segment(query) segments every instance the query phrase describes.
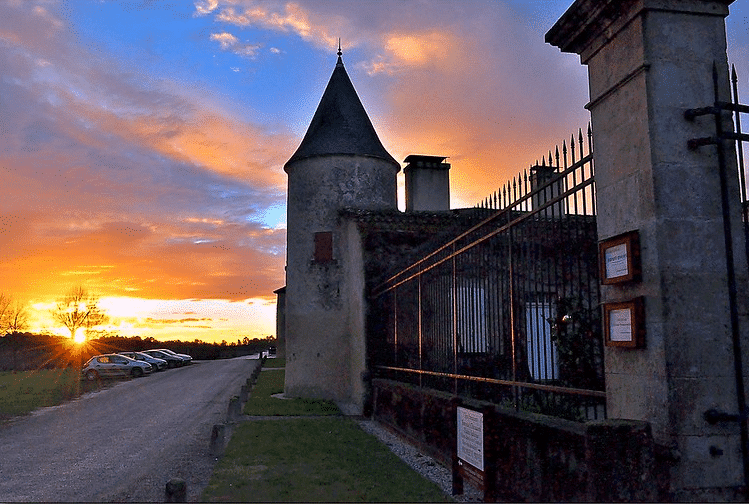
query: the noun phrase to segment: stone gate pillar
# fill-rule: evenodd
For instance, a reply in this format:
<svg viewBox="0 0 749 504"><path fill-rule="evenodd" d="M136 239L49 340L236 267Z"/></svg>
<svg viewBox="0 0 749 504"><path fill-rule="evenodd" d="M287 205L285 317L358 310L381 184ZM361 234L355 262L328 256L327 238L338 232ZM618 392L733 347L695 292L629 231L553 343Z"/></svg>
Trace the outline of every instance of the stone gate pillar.
<svg viewBox="0 0 749 504"><path fill-rule="evenodd" d="M588 67L596 176L599 240L636 230L641 238L642 280L601 287L604 304L644 297L645 348L606 347L605 361L608 417L650 421L656 441L666 447L670 460L670 497L679 500L741 499L745 468L739 421L709 423L704 416L709 409L736 415L738 408L717 153L715 145L689 151L687 140L716 134L712 115L685 122L684 109L713 105L712 65L717 63L722 99L727 100L729 90L724 19L733 0L577 0L548 33L545 40L563 51L577 53ZM739 322L745 374L749 366L747 332L747 280L736 171L729 162L729 185L733 199L731 223L738 278Z"/></svg>

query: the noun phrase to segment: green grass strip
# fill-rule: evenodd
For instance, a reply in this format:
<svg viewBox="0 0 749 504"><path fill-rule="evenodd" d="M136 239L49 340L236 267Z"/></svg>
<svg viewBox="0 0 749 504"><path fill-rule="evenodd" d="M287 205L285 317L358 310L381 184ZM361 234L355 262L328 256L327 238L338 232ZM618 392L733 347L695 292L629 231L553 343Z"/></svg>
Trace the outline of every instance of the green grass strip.
<svg viewBox="0 0 749 504"><path fill-rule="evenodd" d="M90 391L100 389L98 383L94 382L81 381L80 371L76 368L44 370L21 372L0 372L0 421L29 413L38 408L57 405Z"/></svg>
<svg viewBox="0 0 749 504"><path fill-rule="evenodd" d="M285 359L283 358L267 358L264 363L263 366L265 368L281 368L285 367Z"/></svg>
<svg viewBox="0 0 749 504"><path fill-rule="evenodd" d="M339 415L340 411L333 401L296 398L288 399L271 397L275 394L281 394L284 390L285 369L269 369L261 372L256 384L252 388L249 399L245 404L244 413L253 416L290 416L329 415Z"/></svg>
<svg viewBox="0 0 749 504"><path fill-rule="evenodd" d="M236 427L226 453L216 466L210 482L202 496L203 501L260 502L445 502L449 500L436 485L418 475L374 437L362 431L356 423L346 418L268 420L247 422Z"/></svg>

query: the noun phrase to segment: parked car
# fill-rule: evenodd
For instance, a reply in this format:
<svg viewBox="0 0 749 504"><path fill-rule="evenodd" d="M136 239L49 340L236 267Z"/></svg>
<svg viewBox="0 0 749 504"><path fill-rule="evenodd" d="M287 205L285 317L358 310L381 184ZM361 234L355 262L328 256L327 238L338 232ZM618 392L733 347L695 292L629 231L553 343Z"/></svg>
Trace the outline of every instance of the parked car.
<svg viewBox="0 0 749 504"><path fill-rule="evenodd" d="M99 378L126 377L130 376L139 377L152 372L152 367L149 363L135 360L123 355L113 354L106 354L92 357L84 365L82 369L83 376L89 380L95 380Z"/></svg>
<svg viewBox="0 0 749 504"><path fill-rule="evenodd" d="M192 358L191 356L187 354L177 353L169 349L159 349L160 351L174 355L179 357L182 358L185 364L191 364L192 362Z"/></svg>
<svg viewBox="0 0 749 504"><path fill-rule="evenodd" d="M142 352L152 357L163 359L167 362L169 368L182 367L185 363L184 359L176 355L171 354L163 351L159 349L153 349L149 350L145 350Z"/></svg>
<svg viewBox="0 0 749 504"><path fill-rule="evenodd" d="M123 355L135 360L147 362L152 365L153 371L160 371L166 369L168 365L167 361L163 359L151 356L147 354L140 352L119 352L119 355Z"/></svg>

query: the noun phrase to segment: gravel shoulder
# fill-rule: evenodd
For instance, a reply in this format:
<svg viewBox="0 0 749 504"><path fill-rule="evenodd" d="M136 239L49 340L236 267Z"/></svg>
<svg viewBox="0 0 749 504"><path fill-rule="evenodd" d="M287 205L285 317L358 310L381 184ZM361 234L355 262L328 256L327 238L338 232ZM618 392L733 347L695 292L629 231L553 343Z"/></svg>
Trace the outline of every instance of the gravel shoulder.
<svg viewBox="0 0 749 504"><path fill-rule="evenodd" d="M165 483L177 476L187 481L188 501L196 501L207 484L216 460L209 452L209 440L213 424L225 422L229 399L236 395L259 361L246 358L218 361L201 361L189 366L123 382L56 407L42 409L0 427L0 501L9 502L31 501L163 502Z"/></svg>

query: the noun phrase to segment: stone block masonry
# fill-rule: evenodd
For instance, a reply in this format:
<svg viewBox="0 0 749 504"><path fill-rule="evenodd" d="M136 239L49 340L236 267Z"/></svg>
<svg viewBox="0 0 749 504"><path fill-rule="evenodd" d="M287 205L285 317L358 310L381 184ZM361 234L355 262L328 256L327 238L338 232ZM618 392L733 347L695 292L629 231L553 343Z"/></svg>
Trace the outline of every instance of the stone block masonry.
<svg viewBox="0 0 749 504"><path fill-rule="evenodd" d="M717 149L688 149L688 139L715 135L713 120L685 121L684 110L709 105L714 101L711 67L718 65L720 93L727 99L729 90L724 19L732 0L643 0L603 1L577 0L547 34L547 41L564 51L580 54L582 63L588 66L591 120L594 133L599 240L636 230L639 234L642 254L642 281L602 286L602 302L614 303L643 296L645 308L645 348L637 349L607 347L605 358L608 417L648 422L655 440L666 448L672 463L668 498L678 500L740 500L745 483L740 432L737 422L707 423L703 414L710 409L736 412L737 392L730 318L730 302ZM732 204L729 226L733 229L734 250L744 251L738 197ZM748 299L746 262L735 261L739 299ZM749 348L747 311L743 306L739 323L743 349ZM729 185L738 188L735 169L728 167Z"/></svg>

